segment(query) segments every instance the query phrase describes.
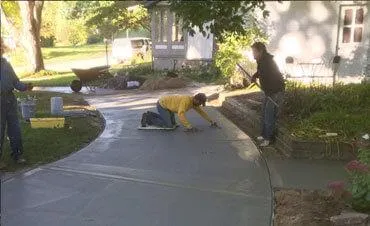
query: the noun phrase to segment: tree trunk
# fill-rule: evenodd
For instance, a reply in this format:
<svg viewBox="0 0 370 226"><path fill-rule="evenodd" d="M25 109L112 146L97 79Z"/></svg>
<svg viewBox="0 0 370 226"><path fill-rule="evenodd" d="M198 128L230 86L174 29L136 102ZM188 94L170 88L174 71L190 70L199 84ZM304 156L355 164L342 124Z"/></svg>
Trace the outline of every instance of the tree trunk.
<svg viewBox="0 0 370 226"><path fill-rule="evenodd" d="M44 1L34 1L30 0L28 1L18 1L19 5L23 24L23 34L24 38L22 43L28 53L27 55L32 66L33 72L38 72L45 69L41 50L40 39L41 17Z"/></svg>
<svg viewBox="0 0 370 226"><path fill-rule="evenodd" d="M20 35L16 28L12 22L12 21L8 19L3 10L1 6L0 12L1 14L1 26L4 26L6 30L10 33L14 41L17 43L19 42L19 39Z"/></svg>

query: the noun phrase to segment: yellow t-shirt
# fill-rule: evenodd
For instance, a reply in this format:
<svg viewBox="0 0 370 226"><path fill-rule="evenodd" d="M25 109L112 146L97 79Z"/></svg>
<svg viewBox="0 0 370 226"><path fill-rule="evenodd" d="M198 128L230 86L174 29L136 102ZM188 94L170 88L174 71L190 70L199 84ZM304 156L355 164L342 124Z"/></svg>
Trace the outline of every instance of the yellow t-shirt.
<svg viewBox="0 0 370 226"><path fill-rule="evenodd" d="M193 96L187 96L175 95L171 96L166 96L162 97L159 99L159 103L163 108L167 109L172 112L178 114L179 119L184 126L191 129L191 125L185 116L185 112L186 112L192 108L200 114L203 118L209 122L213 122L212 121L206 112L202 110L203 109L199 106L197 107L193 105Z"/></svg>

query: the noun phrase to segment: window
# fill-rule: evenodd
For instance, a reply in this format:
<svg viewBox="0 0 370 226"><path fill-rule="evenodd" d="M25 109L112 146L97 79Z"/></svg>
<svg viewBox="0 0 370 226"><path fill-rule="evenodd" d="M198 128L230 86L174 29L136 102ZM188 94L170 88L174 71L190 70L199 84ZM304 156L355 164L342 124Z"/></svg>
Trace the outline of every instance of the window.
<svg viewBox="0 0 370 226"><path fill-rule="evenodd" d="M168 26L168 11L164 9L159 9L154 12L155 33L155 41L158 42L167 42Z"/></svg>
<svg viewBox="0 0 370 226"><path fill-rule="evenodd" d="M172 42L183 42L184 40L182 26L182 21L177 15L173 14L172 34Z"/></svg>
<svg viewBox="0 0 370 226"><path fill-rule="evenodd" d="M352 11L354 10L350 9L346 9L348 10L345 10L344 23L344 25L351 25L352 23Z"/></svg>
<svg viewBox="0 0 370 226"><path fill-rule="evenodd" d="M356 7L348 8L344 9L343 13L342 42L343 43L358 43L362 42L363 36L364 30L363 32L364 26L364 7Z"/></svg>

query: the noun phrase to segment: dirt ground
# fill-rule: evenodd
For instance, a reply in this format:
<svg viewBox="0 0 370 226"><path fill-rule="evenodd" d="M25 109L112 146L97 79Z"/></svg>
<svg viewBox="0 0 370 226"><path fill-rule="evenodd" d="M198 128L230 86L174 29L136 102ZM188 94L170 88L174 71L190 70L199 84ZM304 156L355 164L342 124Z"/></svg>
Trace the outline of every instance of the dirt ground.
<svg viewBox="0 0 370 226"><path fill-rule="evenodd" d="M315 191L309 190L287 189L275 189L275 209L274 226L325 226L332 225L330 221L331 216L339 215L345 207L344 202L336 200L333 196L331 196L329 191Z"/></svg>

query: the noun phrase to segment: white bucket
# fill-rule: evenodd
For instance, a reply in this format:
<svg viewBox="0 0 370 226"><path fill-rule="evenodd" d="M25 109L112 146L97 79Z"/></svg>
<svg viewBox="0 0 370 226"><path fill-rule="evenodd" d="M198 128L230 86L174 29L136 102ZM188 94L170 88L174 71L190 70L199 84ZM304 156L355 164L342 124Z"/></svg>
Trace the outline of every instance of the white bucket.
<svg viewBox="0 0 370 226"><path fill-rule="evenodd" d="M24 101L22 102L21 103L21 110L22 116L27 122L30 118L34 117L36 104L32 101Z"/></svg>
<svg viewBox="0 0 370 226"><path fill-rule="evenodd" d="M51 100L51 114L54 115L62 115L63 113L63 101L62 97L52 97Z"/></svg>

